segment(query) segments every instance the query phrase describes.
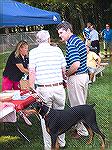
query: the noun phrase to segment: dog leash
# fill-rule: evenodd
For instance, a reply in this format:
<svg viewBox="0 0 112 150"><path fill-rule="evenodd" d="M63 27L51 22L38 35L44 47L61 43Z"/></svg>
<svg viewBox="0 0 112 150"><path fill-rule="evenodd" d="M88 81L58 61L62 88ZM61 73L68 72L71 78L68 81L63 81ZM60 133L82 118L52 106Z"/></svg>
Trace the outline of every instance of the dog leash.
<svg viewBox="0 0 112 150"><path fill-rule="evenodd" d="M69 103L68 105L69 100L68 91L66 89L66 99L65 103L70 109L71 107Z"/></svg>
<svg viewBox="0 0 112 150"><path fill-rule="evenodd" d="M30 87L30 90L31 92L36 94L37 98L38 98L45 103L46 103L42 95L38 95L35 89ZM66 90L66 98L67 102L65 100L66 105L70 108L72 107L67 103L69 100L68 93Z"/></svg>
<svg viewBox="0 0 112 150"><path fill-rule="evenodd" d="M23 118L26 123L27 124L31 126L32 124L30 121L22 111L20 111L20 116Z"/></svg>
<svg viewBox="0 0 112 150"><path fill-rule="evenodd" d="M38 96L36 89L35 91L35 89L30 87L30 91L31 91L33 95L35 92L36 96L35 98L37 98L38 100L38 98L45 103L46 103L42 95L40 95L40 92Z"/></svg>

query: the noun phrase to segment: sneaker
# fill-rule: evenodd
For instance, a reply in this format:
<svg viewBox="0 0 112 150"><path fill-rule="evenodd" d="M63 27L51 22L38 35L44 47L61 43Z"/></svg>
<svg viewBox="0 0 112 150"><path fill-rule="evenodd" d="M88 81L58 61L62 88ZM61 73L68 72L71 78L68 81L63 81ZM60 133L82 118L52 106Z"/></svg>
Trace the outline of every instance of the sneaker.
<svg viewBox="0 0 112 150"><path fill-rule="evenodd" d="M60 149L66 149L67 147L67 145L66 145L62 147L60 145Z"/></svg>
<svg viewBox="0 0 112 150"><path fill-rule="evenodd" d="M74 139L79 140L83 138L88 137L77 133L73 133L72 136Z"/></svg>
<svg viewBox="0 0 112 150"><path fill-rule="evenodd" d="M86 128L82 122L81 122L77 124L77 133L82 136L88 136L89 134Z"/></svg>
<svg viewBox="0 0 112 150"><path fill-rule="evenodd" d="M92 82L93 81L89 80L88 84L91 84Z"/></svg>
<svg viewBox="0 0 112 150"><path fill-rule="evenodd" d="M86 130L84 129L80 130L77 131L77 132L79 136L87 137L89 134L87 130L86 128Z"/></svg>

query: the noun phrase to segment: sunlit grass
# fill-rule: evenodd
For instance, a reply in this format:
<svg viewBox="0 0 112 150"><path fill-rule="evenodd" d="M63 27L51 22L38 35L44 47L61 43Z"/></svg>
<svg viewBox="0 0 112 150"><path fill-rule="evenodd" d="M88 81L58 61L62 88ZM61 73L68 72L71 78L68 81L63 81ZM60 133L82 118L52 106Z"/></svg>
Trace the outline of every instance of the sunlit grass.
<svg viewBox="0 0 112 150"><path fill-rule="evenodd" d="M13 140L15 142L16 141L21 138L17 136L1 136L0 139L0 143L12 142Z"/></svg>

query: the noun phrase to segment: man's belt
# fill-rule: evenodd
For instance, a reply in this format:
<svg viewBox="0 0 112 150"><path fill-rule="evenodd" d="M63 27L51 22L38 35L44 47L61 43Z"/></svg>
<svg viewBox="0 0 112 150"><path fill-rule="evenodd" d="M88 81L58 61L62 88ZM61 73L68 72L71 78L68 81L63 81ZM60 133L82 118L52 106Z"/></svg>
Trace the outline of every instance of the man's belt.
<svg viewBox="0 0 112 150"><path fill-rule="evenodd" d="M80 72L71 74L70 76L76 75L87 74L88 74L88 70L87 72Z"/></svg>
<svg viewBox="0 0 112 150"><path fill-rule="evenodd" d="M50 87L62 85L64 84L61 82L60 83L56 83L43 85L36 84L36 87Z"/></svg>

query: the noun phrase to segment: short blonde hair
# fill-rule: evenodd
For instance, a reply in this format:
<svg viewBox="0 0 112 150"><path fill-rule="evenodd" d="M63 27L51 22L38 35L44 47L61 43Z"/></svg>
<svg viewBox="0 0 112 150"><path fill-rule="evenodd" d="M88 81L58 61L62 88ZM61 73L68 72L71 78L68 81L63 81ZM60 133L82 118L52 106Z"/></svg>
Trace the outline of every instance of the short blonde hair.
<svg viewBox="0 0 112 150"><path fill-rule="evenodd" d="M15 57L19 57L20 53L20 47L21 49L24 45L25 46L29 44L25 41L20 41L17 45L15 49Z"/></svg>

